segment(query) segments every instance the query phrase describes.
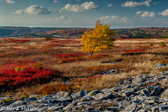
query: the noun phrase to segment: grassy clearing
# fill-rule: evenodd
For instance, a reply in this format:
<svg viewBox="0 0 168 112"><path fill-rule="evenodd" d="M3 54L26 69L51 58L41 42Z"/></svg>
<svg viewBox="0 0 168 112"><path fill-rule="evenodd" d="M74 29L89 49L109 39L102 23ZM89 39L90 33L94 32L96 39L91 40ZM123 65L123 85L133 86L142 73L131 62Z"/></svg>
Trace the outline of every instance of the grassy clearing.
<svg viewBox="0 0 168 112"><path fill-rule="evenodd" d="M119 82L129 77L143 73L147 74L152 72L156 74L162 71L167 71L168 69L167 67L159 69L154 68L154 64L159 63L168 63L168 55L167 46L159 46L160 42L168 43L168 39L130 39L116 40L114 44L114 48L110 50L102 51L98 52L91 56L85 52L81 52L81 46L84 45L80 43L80 39L55 39L47 40L38 38L34 39L28 38L30 39L0 39L0 63L1 69L9 69L9 68L14 69L18 67L26 68L27 67L37 66L40 69L45 69L53 71L59 71L58 77L54 77L47 80L51 80L40 84L38 83L34 84L33 86L29 84L22 86L15 87L15 89L6 89L1 90L1 96L12 95L18 97L20 96L23 97L33 94L39 94L41 95L52 94L58 91L66 91L75 92L84 89L90 91L96 89L100 89L113 87L118 85L118 81ZM107 71L112 69L117 70L122 68L123 70L117 74L103 75L103 73ZM3 70L0 70L0 79L2 79L3 74ZM151 47L150 43L154 44ZM3 80L0 81L2 84ZM36 63L40 63L36 65Z"/></svg>

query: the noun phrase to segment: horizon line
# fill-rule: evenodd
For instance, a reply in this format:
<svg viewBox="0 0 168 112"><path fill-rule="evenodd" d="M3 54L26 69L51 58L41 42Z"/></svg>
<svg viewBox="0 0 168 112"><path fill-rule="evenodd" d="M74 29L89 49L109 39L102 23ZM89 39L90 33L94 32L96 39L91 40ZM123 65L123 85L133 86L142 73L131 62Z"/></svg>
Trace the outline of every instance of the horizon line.
<svg viewBox="0 0 168 112"><path fill-rule="evenodd" d="M13 25L9 26L2 26L4 25L0 26L0 28L7 27L16 27L20 28L18 27L32 28L95 28L93 27L89 26L91 27L87 26L11 26ZM128 29L141 28L168 28L168 27L160 26L138 26L140 27L136 26L138 27L114 27L109 29Z"/></svg>

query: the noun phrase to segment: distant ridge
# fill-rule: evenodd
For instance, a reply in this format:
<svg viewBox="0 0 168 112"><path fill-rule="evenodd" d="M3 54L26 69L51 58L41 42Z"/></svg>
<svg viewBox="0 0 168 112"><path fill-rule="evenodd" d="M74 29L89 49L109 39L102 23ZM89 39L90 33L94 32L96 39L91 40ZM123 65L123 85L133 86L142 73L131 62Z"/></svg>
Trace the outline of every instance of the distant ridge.
<svg viewBox="0 0 168 112"><path fill-rule="evenodd" d="M1 38L14 37L23 38L28 37L37 38L43 38L47 36L49 36L55 38L80 38L81 36L86 30L90 29L92 28L73 28L49 27L29 27L15 26L17 27L9 26L0 26L0 36ZM168 27L139 27L137 28L124 28L114 29L116 34L115 37L116 38L167 38L168 36Z"/></svg>

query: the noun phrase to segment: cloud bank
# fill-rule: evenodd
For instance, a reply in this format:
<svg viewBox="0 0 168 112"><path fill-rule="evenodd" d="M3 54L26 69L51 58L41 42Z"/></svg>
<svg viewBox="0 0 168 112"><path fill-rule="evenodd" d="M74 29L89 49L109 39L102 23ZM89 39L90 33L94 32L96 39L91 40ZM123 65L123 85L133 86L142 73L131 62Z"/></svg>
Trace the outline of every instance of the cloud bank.
<svg viewBox="0 0 168 112"><path fill-rule="evenodd" d="M166 9L166 10L159 13L159 15L166 16L168 16L168 9Z"/></svg>
<svg viewBox="0 0 168 112"><path fill-rule="evenodd" d="M120 6L125 7L130 7L143 6L148 6L149 7L150 6L150 2L152 2L152 0L146 0L148 1L140 2L127 1Z"/></svg>
<svg viewBox="0 0 168 112"><path fill-rule="evenodd" d="M86 2L80 5L74 5L68 4L66 5L62 8L61 8L59 12L61 13L64 9L65 10L73 12L80 12L94 9L98 8L98 4L97 6L94 2Z"/></svg>
<svg viewBox="0 0 168 112"><path fill-rule="evenodd" d="M28 14L28 15L32 15L43 14L50 14L51 12L49 9L45 8L42 6L35 5L31 5L31 6L25 9L24 12Z"/></svg>
<svg viewBox="0 0 168 112"><path fill-rule="evenodd" d="M145 17L154 17L155 15L155 13L153 12L145 11L143 12L139 11L135 13L138 15L139 15L144 18Z"/></svg>
<svg viewBox="0 0 168 112"><path fill-rule="evenodd" d="M111 20L111 22L122 23L130 23L130 20L126 17L121 17L114 15L110 16L112 15L107 15L109 16L104 16L100 18L97 19L102 21L105 20L106 22L110 22Z"/></svg>
<svg viewBox="0 0 168 112"><path fill-rule="evenodd" d="M17 10L14 12L11 13L13 14L23 14L23 10Z"/></svg>
<svg viewBox="0 0 168 112"><path fill-rule="evenodd" d="M12 0L5 0L6 3L13 4L16 2Z"/></svg>

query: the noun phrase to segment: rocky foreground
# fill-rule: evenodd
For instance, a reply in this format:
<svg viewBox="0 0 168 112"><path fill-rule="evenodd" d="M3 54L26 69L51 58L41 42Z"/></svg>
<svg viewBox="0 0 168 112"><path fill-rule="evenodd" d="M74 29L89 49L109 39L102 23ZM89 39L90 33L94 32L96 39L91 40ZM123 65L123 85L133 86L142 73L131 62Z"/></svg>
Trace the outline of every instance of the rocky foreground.
<svg viewBox="0 0 168 112"><path fill-rule="evenodd" d="M50 111L67 112L73 112L80 111L97 112L101 111L112 112L116 112L120 111L125 112L153 112L168 111L168 89L166 89L161 85L166 85L168 81L168 72L163 72L158 75L151 74L147 75L145 74L141 74L137 76L129 77L125 80L119 83L119 85L120 86L101 90L96 90L89 92L88 92L84 90L77 93L71 93L63 91L50 95L39 97L39 95L32 95L28 97L30 98L25 98L18 100L15 101L12 97L1 97L0 100L1 104L0 105L0 112L3 112L11 110L14 111L21 111L46 112Z"/></svg>

